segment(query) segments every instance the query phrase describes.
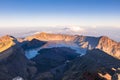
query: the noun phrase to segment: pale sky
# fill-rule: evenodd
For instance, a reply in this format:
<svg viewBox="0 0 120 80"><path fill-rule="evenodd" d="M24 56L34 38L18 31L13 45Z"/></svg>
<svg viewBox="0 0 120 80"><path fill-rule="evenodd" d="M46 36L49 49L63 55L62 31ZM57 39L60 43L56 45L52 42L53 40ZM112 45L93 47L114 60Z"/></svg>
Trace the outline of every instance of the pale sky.
<svg viewBox="0 0 120 80"><path fill-rule="evenodd" d="M0 27L14 27L23 26L27 27L32 26L63 26L67 25L74 26L72 25L87 26L107 26L120 27L119 23L120 21L120 0L0 0Z"/></svg>
<svg viewBox="0 0 120 80"><path fill-rule="evenodd" d="M17 28L22 29L18 31L20 32L25 29L31 30L29 28L35 29L32 27L39 27L39 29L43 28L44 31L48 30L50 30L46 32L54 32L53 30L51 31L51 28L58 32L63 28L68 28L74 32L79 34L80 33L87 35L103 35L110 36L113 40L115 37L115 40L119 41L120 32L120 0L0 0L0 34L11 33L13 34L13 30L12 32L11 29L14 29L14 32ZM42 30L37 30L40 31Z"/></svg>

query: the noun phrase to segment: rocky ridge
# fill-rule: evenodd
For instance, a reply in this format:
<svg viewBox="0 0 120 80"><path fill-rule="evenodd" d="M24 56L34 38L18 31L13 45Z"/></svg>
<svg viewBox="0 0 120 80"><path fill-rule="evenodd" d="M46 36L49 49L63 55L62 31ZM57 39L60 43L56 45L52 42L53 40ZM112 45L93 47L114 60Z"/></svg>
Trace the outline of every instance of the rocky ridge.
<svg viewBox="0 0 120 80"><path fill-rule="evenodd" d="M14 42L15 38L14 37L7 35L3 36L0 38L0 52L4 51L14 45L15 45L15 40Z"/></svg>
<svg viewBox="0 0 120 80"><path fill-rule="evenodd" d="M113 80L119 77L119 72L114 70L117 70L120 66L120 58L119 54L120 48L120 43L117 42L109 38L104 36L100 37L83 36L77 35L69 35L57 34L43 33L39 33L41 34L36 34L32 36L27 37L24 39L19 39L19 40L11 36L7 35L0 38L1 45L0 60L0 80L10 80L20 78L20 79L29 80ZM32 59L28 59L25 55L25 50L29 49L38 48L36 47L41 47L44 49L39 50L37 55L33 58ZM73 47L78 46L81 52L81 48L86 50L86 54L80 56L80 54L77 54L74 49L71 49L71 47L75 46Z"/></svg>
<svg viewBox="0 0 120 80"><path fill-rule="evenodd" d="M58 44L59 47L60 43L64 43L66 45L71 46L78 45L79 47L80 48L88 50L97 49L99 49L109 54L110 55L111 55L117 58L120 58L120 43L117 42L105 36L97 37L86 36L74 35L68 35L58 34L44 33L45 32L37 34L36 34L32 36L26 37L26 40L30 40L35 39L43 41L47 41L48 42L44 47L50 46L52 43L53 41L53 44L57 44L53 46L53 47L55 46L56 48ZM67 45L70 43L72 43L72 45Z"/></svg>

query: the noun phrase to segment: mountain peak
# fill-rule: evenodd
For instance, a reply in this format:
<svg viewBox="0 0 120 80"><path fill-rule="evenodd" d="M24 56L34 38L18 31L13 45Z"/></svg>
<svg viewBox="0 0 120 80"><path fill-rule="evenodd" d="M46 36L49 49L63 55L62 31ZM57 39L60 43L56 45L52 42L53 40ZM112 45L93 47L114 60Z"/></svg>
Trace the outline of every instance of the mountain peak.
<svg viewBox="0 0 120 80"><path fill-rule="evenodd" d="M113 40L106 36L101 36L99 42L111 44L117 44L117 42Z"/></svg>
<svg viewBox="0 0 120 80"><path fill-rule="evenodd" d="M109 40L114 41L111 39L107 36L102 36L101 35L100 40Z"/></svg>
<svg viewBox="0 0 120 80"><path fill-rule="evenodd" d="M120 51L120 44L117 42L113 40L106 36L101 36L98 43L97 48L102 50L106 52L106 53L110 53L109 54L118 58L120 58L120 53L119 55Z"/></svg>
<svg viewBox="0 0 120 80"><path fill-rule="evenodd" d="M100 36L100 39L109 39L109 37L107 36Z"/></svg>
<svg viewBox="0 0 120 80"><path fill-rule="evenodd" d="M14 37L9 35L5 35L5 36L0 37L0 52L2 52L7 49L16 44L15 43L14 41L16 39Z"/></svg>
<svg viewBox="0 0 120 80"><path fill-rule="evenodd" d="M47 34L51 34L49 33L43 32L39 33L42 35Z"/></svg>
<svg viewBox="0 0 120 80"><path fill-rule="evenodd" d="M0 37L0 41L3 40L7 40L12 39L10 40L16 39L12 36L10 35L7 35Z"/></svg>

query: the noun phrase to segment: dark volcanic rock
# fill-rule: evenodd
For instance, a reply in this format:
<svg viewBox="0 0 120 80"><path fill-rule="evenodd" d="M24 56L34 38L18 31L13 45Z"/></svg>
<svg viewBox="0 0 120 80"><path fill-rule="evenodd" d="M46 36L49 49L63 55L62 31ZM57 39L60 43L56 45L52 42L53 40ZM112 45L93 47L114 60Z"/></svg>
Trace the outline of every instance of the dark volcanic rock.
<svg viewBox="0 0 120 80"><path fill-rule="evenodd" d="M63 72L65 68L65 64L68 60L72 60L78 56L80 54L75 53L75 51L69 48L61 47L57 47L59 48L53 48L43 49L38 52L41 54L39 54L35 57L32 59L35 63L36 61L36 66L38 70L38 75L36 76L36 80L59 80L58 76L59 77L64 74L63 73ZM52 76L47 76L49 74ZM40 76L43 75L45 76ZM60 73L61 71L62 73ZM52 77L53 76L55 77ZM52 79L53 78L55 79Z"/></svg>
<svg viewBox="0 0 120 80"><path fill-rule="evenodd" d="M27 69L27 65L28 61L24 54L24 52L21 48L17 46L14 46L5 51L1 53L3 55L1 56L0 57L0 80L12 80L12 78L19 76L23 77L25 80L26 80L26 79L28 76Z"/></svg>
<svg viewBox="0 0 120 80"><path fill-rule="evenodd" d="M69 66L69 70L65 73L63 80L107 80L114 74L114 70L113 72L112 68L116 68L115 69L120 67L120 60L119 60L115 58L114 58L106 53L100 50L90 50L92 51L88 51L87 54L81 57L76 59L72 62L71 63ZM108 76L105 76L106 75Z"/></svg>
<svg viewBox="0 0 120 80"><path fill-rule="evenodd" d="M75 51L69 48L61 47L57 47L59 48L53 48L43 49L39 51L40 55L39 53L36 57L35 56L32 60L36 62L37 66L38 67L40 72L48 70L52 68L54 68L65 63L67 60L71 60L77 57L79 54L75 53Z"/></svg>
<svg viewBox="0 0 120 80"><path fill-rule="evenodd" d="M41 41L36 39L32 39L31 41L25 41L21 43L22 48L25 50L37 48L43 46L46 42L45 41Z"/></svg>

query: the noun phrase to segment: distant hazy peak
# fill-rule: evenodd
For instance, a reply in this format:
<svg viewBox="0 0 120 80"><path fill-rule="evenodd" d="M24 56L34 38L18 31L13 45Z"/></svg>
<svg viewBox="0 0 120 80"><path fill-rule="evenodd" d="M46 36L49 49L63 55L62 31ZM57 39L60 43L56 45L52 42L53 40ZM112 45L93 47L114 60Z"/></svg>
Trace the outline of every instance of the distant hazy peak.
<svg viewBox="0 0 120 80"><path fill-rule="evenodd" d="M43 33L34 34L36 35L29 36L25 39L30 40L32 40L34 38L39 40L48 41L57 41L61 40L66 41L73 41L75 38L75 36L62 34L57 34L49 33L41 32Z"/></svg>
<svg viewBox="0 0 120 80"><path fill-rule="evenodd" d="M65 37L66 36L75 37L73 35L61 34L50 33L44 32L42 32L35 35L36 36L45 36L43 35L48 36L60 36Z"/></svg>

